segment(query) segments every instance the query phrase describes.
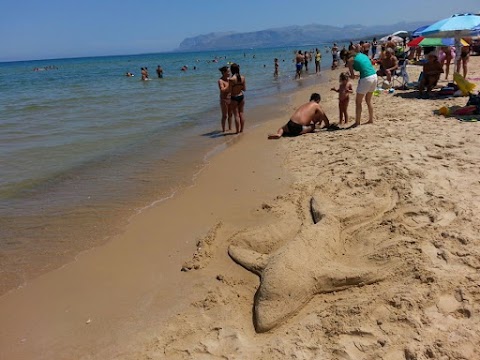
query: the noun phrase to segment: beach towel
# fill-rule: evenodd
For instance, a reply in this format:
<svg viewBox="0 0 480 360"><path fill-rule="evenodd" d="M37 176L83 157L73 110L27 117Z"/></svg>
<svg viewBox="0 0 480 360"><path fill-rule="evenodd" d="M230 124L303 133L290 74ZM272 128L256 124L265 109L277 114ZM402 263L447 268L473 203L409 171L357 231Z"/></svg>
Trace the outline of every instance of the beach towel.
<svg viewBox="0 0 480 360"><path fill-rule="evenodd" d="M456 72L455 72L453 76L454 81L458 86L464 95L468 95L470 93L475 89L476 85L468 81L460 74Z"/></svg>

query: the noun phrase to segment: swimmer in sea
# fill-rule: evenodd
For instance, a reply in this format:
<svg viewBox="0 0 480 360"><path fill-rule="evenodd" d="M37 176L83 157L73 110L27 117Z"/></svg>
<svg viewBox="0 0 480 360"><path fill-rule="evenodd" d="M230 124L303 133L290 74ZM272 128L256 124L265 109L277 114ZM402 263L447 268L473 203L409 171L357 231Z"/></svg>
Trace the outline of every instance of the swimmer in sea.
<svg viewBox="0 0 480 360"><path fill-rule="evenodd" d="M144 81L149 80L148 75L148 73L147 68L141 68L141 80Z"/></svg>
<svg viewBox="0 0 480 360"><path fill-rule="evenodd" d="M158 78L163 78L163 70L161 66L159 65L158 64L156 71Z"/></svg>

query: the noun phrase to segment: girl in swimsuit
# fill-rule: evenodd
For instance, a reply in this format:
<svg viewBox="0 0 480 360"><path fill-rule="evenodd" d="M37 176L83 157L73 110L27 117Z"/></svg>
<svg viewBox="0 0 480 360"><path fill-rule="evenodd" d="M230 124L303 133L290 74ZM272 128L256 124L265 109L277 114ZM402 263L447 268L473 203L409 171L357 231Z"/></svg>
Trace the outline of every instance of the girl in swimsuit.
<svg viewBox="0 0 480 360"><path fill-rule="evenodd" d="M240 68L238 64L234 63L230 65L230 70L232 75L229 80L229 84L231 96L231 106L233 114L235 119L236 133L240 133L243 132L244 126L244 106L245 102L244 97L244 91L246 90L246 86L245 77L240 74Z"/></svg>
<svg viewBox="0 0 480 360"><path fill-rule="evenodd" d="M228 115L228 130L231 130L232 115L230 90L229 83L230 69L226 66L224 66L219 69L222 74L221 78L218 81L218 85L220 92L220 105L222 114L221 123L222 128L222 132L225 132L225 126Z"/></svg>

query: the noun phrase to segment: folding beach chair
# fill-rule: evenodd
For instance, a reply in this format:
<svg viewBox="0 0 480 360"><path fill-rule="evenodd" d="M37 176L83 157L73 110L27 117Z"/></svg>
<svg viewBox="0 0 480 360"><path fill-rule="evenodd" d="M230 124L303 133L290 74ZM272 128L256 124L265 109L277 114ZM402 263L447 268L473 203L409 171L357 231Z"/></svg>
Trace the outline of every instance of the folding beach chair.
<svg viewBox="0 0 480 360"><path fill-rule="evenodd" d="M406 59L399 59L399 68L395 70L392 74L391 83L387 87L398 87L403 89L409 81L409 77L407 72L407 68L408 60ZM377 85L378 88L385 88L387 83L387 76L378 76L378 80Z"/></svg>
<svg viewBox="0 0 480 360"><path fill-rule="evenodd" d="M393 87L397 86L402 89L404 89L406 85L409 81L409 76L407 71L408 59L401 59L403 60L399 60L399 62L400 68L396 70L392 77L392 85Z"/></svg>

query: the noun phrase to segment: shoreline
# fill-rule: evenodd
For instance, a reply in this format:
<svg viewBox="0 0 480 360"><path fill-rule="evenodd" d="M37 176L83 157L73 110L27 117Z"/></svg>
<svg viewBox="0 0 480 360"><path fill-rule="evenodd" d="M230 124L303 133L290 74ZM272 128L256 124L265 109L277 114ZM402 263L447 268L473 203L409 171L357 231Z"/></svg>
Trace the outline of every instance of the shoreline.
<svg viewBox="0 0 480 360"><path fill-rule="evenodd" d="M98 160L98 168L104 160L107 165L105 170L93 169L74 170L72 174L65 173L51 185L40 186L35 192L32 200L19 198L11 203L6 202L4 207L15 206L17 210L4 217L3 235L8 239L2 253L5 259L2 270L4 275L0 281L0 296L24 285L36 277L73 261L78 254L106 243L110 239L124 230L131 218L137 215L143 209L170 198L183 188L190 186L194 183L196 175L208 162L210 157L223 150L236 142L235 136L227 136L209 135L211 119L219 117L219 108L216 112L210 111L198 115L199 120L208 115L208 123L204 124L200 121L197 131L188 131L183 140L187 144L186 149L170 147L176 154L169 153L164 156L156 155L153 141L140 146L137 156L143 154L144 158L138 157L136 164L130 157L128 149L120 153L117 160L108 158ZM288 89L297 85L278 83L279 88L271 93L262 88L259 92L263 94L258 98L247 99L247 111L262 124L264 116L262 108L280 108L282 101L289 93ZM319 81L311 75L304 83ZM113 181L118 174L124 176L117 182ZM257 120L250 125L257 126ZM255 115L258 107L259 117ZM259 93L254 91L252 95Z"/></svg>
<svg viewBox="0 0 480 360"><path fill-rule="evenodd" d="M273 109L270 105L266 107L259 106L246 114L253 119L253 114L269 119L253 126L237 140L233 139L233 145L214 153L196 174L191 185L182 188L172 197L163 201L153 203L131 216L123 232L114 236L101 245L79 253L74 261L41 275L0 297L0 318L4 323L1 348L2 355L12 359L32 356L42 349L41 358L53 358L64 351L75 357L80 357L95 347L95 338L101 338L105 326L122 329L114 335L125 340L135 335L121 325L130 315L120 316L121 321L115 318L125 311L130 312L138 306L138 301L147 303L152 300L139 300L138 295L144 293L148 299L160 291L162 296L161 317L171 312L184 290L173 291L182 279L180 270L196 250L196 241L214 228L218 222L225 222L225 215L229 214L230 221L256 222L254 213L246 217L244 213L249 211L252 202L265 201L285 185L284 175L277 175L282 172L278 154L271 143L262 141L270 126L285 121L284 118L271 118ZM208 204L212 195L220 189L226 200L217 199L214 204ZM115 302L115 295L122 298L132 292L122 304L111 306L110 301ZM79 342L87 346L74 355L67 348L77 348ZM214 213L204 213L201 203L216 209ZM271 169L272 158L277 159L278 165ZM81 334L82 341L72 337L72 333ZM48 323L55 324L47 332L44 325ZM141 331L144 325L136 324L136 331ZM156 264L155 252L162 264ZM243 169L249 169L250 173L239 173ZM181 219L172 218L172 214L177 214ZM241 151L251 154L248 159ZM230 180L223 184L226 174ZM284 111L276 110L277 116ZM139 251L136 246L146 247ZM237 164L239 169L230 169ZM159 222L158 218L169 218ZM101 352L99 343L96 351ZM284 98L292 96L288 92ZM189 224L185 226L185 216ZM101 299L92 299L92 295ZM235 206L232 210L232 200ZM158 237L159 241L151 238Z"/></svg>

